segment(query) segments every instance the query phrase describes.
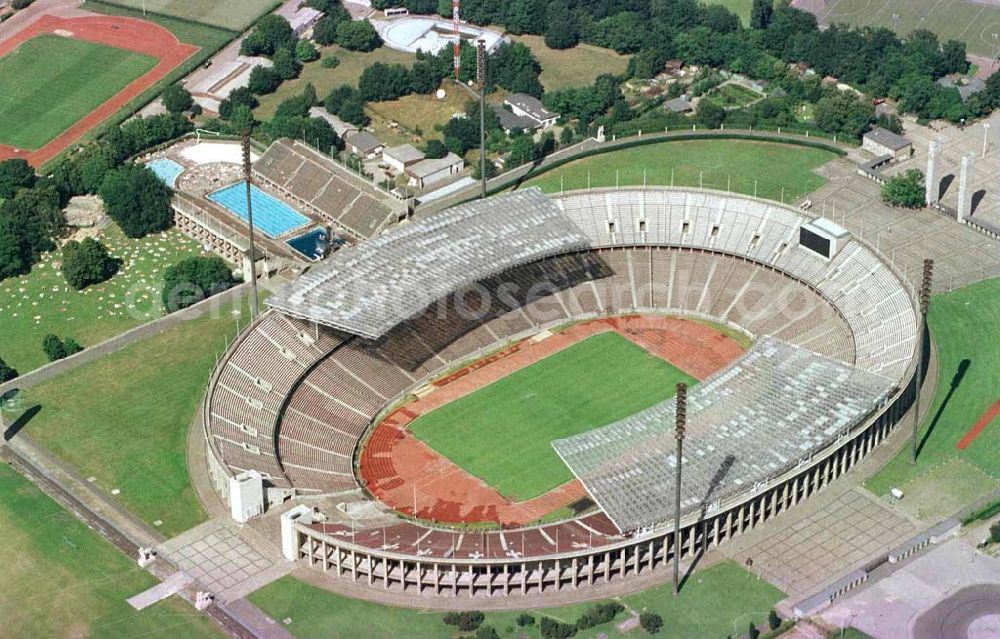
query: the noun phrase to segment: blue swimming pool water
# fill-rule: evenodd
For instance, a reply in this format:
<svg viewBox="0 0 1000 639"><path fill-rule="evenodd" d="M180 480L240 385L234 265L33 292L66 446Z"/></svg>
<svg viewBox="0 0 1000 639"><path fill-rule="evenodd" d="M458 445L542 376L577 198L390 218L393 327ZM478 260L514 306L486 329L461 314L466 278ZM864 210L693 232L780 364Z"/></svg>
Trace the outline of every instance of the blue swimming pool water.
<svg viewBox="0 0 1000 639"><path fill-rule="evenodd" d="M309 224L310 220L284 203L251 184L251 197L254 219L254 225L269 237L274 238ZM246 182L240 182L207 195L209 199L219 204L245 221L248 219L246 207Z"/></svg>
<svg viewBox="0 0 1000 639"><path fill-rule="evenodd" d="M183 172L184 167L173 160L166 158L162 158L151 161L147 165L157 176L161 180L168 186L172 188L175 186L176 178Z"/></svg>
<svg viewBox="0 0 1000 639"><path fill-rule="evenodd" d="M343 244L343 240L336 236L329 238L326 229L318 228L307 233L285 241L290 247L311 261L316 261L321 259L327 254L327 246L329 245L331 251Z"/></svg>

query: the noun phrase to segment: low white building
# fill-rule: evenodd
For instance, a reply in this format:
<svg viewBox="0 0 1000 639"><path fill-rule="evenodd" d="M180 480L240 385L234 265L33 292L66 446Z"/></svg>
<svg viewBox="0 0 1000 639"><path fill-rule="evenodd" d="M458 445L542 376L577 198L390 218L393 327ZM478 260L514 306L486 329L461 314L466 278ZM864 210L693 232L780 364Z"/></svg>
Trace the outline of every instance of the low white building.
<svg viewBox="0 0 1000 639"><path fill-rule="evenodd" d="M445 157L434 159L430 158L421 160L408 167L405 172L408 178L408 185L419 189L424 188L447 179L451 176L460 173L464 167L464 163L461 157L450 152Z"/></svg>
<svg viewBox="0 0 1000 639"><path fill-rule="evenodd" d="M878 156L890 156L894 162L908 158L912 155L913 150L911 141L902 136L880 127L876 127L863 135L863 148Z"/></svg>
<svg viewBox="0 0 1000 639"><path fill-rule="evenodd" d="M383 153L383 161L396 171L401 173L414 164L423 160L425 156L423 152L410 144L404 144L386 149Z"/></svg>
<svg viewBox="0 0 1000 639"><path fill-rule="evenodd" d="M348 152L359 156L365 159L374 159L379 157L383 152L385 148L384 144L371 134L365 131L359 131L346 135L345 142Z"/></svg>
<svg viewBox="0 0 1000 639"><path fill-rule="evenodd" d="M344 121L335 115L329 113L323 107L315 106L310 108L309 113L310 117L320 118L328 122L331 126L340 139L344 139L351 134L359 131L358 127Z"/></svg>
<svg viewBox="0 0 1000 639"><path fill-rule="evenodd" d="M514 115L527 118L535 123L535 128L547 128L555 125L561 114L550 112L545 109L541 101L534 97L523 93L513 93L504 100L504 104L510 107Z"/></svg>

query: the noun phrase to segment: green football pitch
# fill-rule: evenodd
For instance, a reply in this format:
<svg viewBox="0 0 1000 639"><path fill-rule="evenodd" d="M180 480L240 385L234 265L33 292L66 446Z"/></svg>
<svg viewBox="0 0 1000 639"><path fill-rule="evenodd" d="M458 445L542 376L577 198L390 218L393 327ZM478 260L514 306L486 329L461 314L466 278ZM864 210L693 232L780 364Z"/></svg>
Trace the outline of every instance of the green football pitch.
<svg viewBox="0 0 1000 639"><path fill-rule="evenodd" d="M593 336L420 417L411 424L411 430L416 437L473 475L480 478L515 502L534 498L572 479L573 475L552 448L551 441L591 430L645 409L670 397L677 382L696 383L690 376L617 333L609 332Z"/></svg>
<svg viewBox="0 0 1000 639"><path fill-rule="evenodd" d="M0 58L0 143L27 150L35 150L43 146L155 66L158 61L152 57L95 43L52 35L39 35L25 42L12 52Z"/></svg>

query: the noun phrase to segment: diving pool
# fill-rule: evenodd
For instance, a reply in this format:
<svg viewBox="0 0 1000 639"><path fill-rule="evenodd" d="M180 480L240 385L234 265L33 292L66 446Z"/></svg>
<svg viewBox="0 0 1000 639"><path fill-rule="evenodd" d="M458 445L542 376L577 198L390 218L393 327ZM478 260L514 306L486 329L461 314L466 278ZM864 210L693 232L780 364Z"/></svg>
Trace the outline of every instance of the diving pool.
<svg viewBox="0 0 1000 639"><path fill-rule="evenodd" d="M174 188L177 177L184 171L184 167L180 164L168 158L161 158L148 162L146 166L151 169L158 178L168 186Z"/></svg>
<svg viewBox="0 0 1000 639"><path fill-rule="evenodd" d="M254 219L254 226L271 238L275 238L291 231L308 225L310 220L283 202L251 184L251 197ZM242 181L212 193L206 196L246 222L248 218L246 203L246 182Z"/></svg>

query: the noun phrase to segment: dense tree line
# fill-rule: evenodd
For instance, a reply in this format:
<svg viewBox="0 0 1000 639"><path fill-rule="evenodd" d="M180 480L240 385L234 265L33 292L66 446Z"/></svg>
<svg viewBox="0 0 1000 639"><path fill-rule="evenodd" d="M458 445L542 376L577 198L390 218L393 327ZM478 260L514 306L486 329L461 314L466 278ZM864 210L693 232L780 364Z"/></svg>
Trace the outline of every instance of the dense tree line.
<svg viewBox="0 0 1000 639"><path fill-rule="evenodd" d="M162 292L162 300L167 311L172 312L188 307L229 288L236 282L229 267L222 258L213 255L187 258L167 268L164 277L164 286Z"/></svg>

